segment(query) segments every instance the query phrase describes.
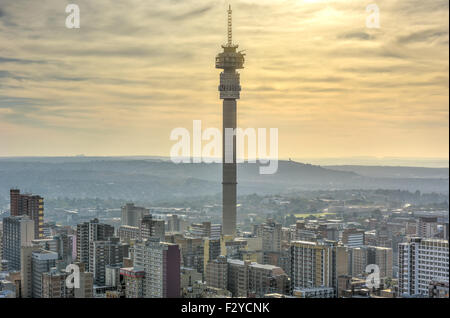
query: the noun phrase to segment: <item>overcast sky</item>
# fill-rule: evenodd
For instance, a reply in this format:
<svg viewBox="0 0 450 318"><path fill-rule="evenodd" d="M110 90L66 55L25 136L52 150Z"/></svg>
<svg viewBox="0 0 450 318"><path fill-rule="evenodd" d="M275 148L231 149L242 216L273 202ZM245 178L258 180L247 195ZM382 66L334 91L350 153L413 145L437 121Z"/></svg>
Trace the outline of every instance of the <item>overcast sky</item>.
<svg viewBox="0 0 450 318"><path fill-rule="evenodd" d="M45 155L168 155L173 142L169 138L171 130L177 127L192 128L192 120L202 120L204 127L221 127L221 104L217 90L220 70L214 69L214 58L226 40L226 10L229 2L220 0L40 0L0 0L0 156ZM282 158L374 156L449 158L449 107L449 46L448 0L271 0L232 0L234 31L234 41L247 51L245 69L241 70L242 93L238 105L238 125L243 128L274 127L279 128L279 153ZM67 29L65 8L68 3L78 4L81 11L81 29ZM366 28L366 5L376 3L380 9L380 29Z"/></svg>

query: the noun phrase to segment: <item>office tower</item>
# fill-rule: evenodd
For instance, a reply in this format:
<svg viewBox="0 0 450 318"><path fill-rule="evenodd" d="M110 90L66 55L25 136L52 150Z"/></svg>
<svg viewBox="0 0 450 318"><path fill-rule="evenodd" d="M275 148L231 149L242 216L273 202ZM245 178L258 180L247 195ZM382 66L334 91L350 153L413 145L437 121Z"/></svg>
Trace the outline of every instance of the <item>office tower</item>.
<svg viewBox="0 0 450 318"><path fill-rule="evenodd" d="M126 225L121 225L123 226L120 226L118 231L118 235L121 241L129 243L133 240L135 240L139 239L139 235L140 231L139 227L135 227Z"/></svg>
<svg viewBox="0 0 450 318"><path fill-rule="evenodd" d="M228 290L232 293L233 297L262 297L266 294L273 293L288 294L290 289L290 280L286 273L279 267L271 265L264 265L252 262L232 259L228 259Z"/></svg>
<svg viewBox="0 0 450 318"><path fill-rule="evenodd" d="M367 249L367 265L374 264L378 265L380 272L380 278L388 278L386 277L393 278L393 252L392 248L381 247L375 246L368 246Z"/></svg>
<svg viewBox="0 0 450 318"><path fill-rule="evenodd" d="M124 278L125 294L125 298L144 298L144 294L145 272L143 268L135 267L129 267L127 268L121 268L120 273Z"/></svg>
<svg viewBox="0 0 450 318"><path fill-rule="evenodd" d="M374 246L362 246L354 248L349 248L349 274L355 277L360 276L366 276L366 267L371 264L378 265L380 273L379 271L380 278L393 278L393 250L390 248Z"/></svg>
<svg viewBox="0 0 450 318"><path fill-rule="evenodd" d="M438 222L437 217L427 217L423 216L418 218L417 225L417 235L418 237L427 238L433 238L438 232Z"/></svg>
<svg viewBox="0 0 450 318"><path fill-rule="evenodd" d="M54 241L55 239L57 243L57 252L59 256L59 259L63 261L65 265L71 264L73 260L72 253L73 255L73 244L74 236L72 235L68 235L64 233L61 233L54 236L53 237Z"/></svg>
<svg viewBox="0 0 450 318"><path fill-rule="evenodd" d="M44 199L38 195L24 194L20 194L20 190L16 189L10 189L10 207L11 216L27 215L30 219L34 221L34 228L35 226L34 234L36 239L43 238L44 206Z"/></svg>
<svg viewBox="0 0 450 318"><path fill-rule="evenodd" d="M335 241L339 241L339 230L337 229L335 224L330 224L324 223L326 224L319 224L318 231L319 236L323 239L325 239Z"/></svg>
<svg viewBox="0 0 450 318"><path fill-rule="evenodd" d="M241 238L237 238L233 240L231 240L223 239L225 247L224 253L221 255L225 255L230 258L237 259L242 259L242 255L247 251L247 241Z"/></svg>
<svg viewBox="0 0 450 318"><path fill-rule="evenodd" d="M149 214L149 209L144 208L135 206L133 203L127 203L126 205L122 207L122 211L121 224L136 227L138 227L140 221L144 216Z"/></svg>
<svg viewBox="0 0 450 318"><path fill-rule="evenodd" d="M196 283L197 282L202 282L202 274L197 271L197 270L191 268L183 267L183 265L180 269L180 273L181 281L180 287L182 296L183 297L189 292Z"/></svg>
<svg viewBox="0 0 450 318"><path fill-rule="evenodd" d="M42 298L42 275L47 272L56 265L56 261L58 258L58 254L54 252L44 250L34 251L32 253L32 298Z"/></svg>
<svg viewBox="0 0 450 318"><path fill-rule="evenodd" d="M89 272L86 271L86 267L84 263L74 263L79 267L80 273L80 288L74 288L73 292L75 298L93 298L93 290L94 280L93 273Z"/></svg>
<svg viewBox="0 0 450 318"><path fill-rule="evenodd" d="M336 289L337 285L337 277L348 273L348 254L345 247L337 246L335 241L324 241L315 242L301 241L294 241L291 245L291 279L293 287L300 288L332 287Z"/></svg>
<svg viewBox="0 0 450 318"><path fill-rule="evenodd" d="M220 239L212 239L204 238L203 241L204 252L203 261L203 269L202 273L206 273L206 266L208 262L214 260L221 255L225 255L226 254L226 250L224 241Z"/></svg>
<svg viewBox="0 0 450 318"><path fill-rule="evenodd" d="M120 242L118 238L112 237L105 241L90 241L89 262L89 271L94 274L94 284L101 286L105 285L105 273L107 265L112 265L121 264L124 256L128 256L128 245Z"/></svg>
<svg viewBox="0 0 450 318"><path fill-rule="evenodd" d="M249 296L256 297L262 297L266 294L274 293L285 294L289 294L290 290L290 280L287 274L283 270L283 269L277 266L252 263L249 267L249 272L248 281L249 285L248 288Z"/></svg>
<svg viewBox="0 0 450 318"><path fill-rule="evenodd" d="M68 235L61 233L54 236L51 236L47 238L41 239L34 239L31 244L40 246L43 249L55 252L58 254L58 259L62 261L67 265L73 262L72 261L73 237Z"/></svg>
<svg viewBox="0 0 450 318"><path fill-rule="evenodd" d="M204 273L204 253L205 255L204 246L204 242L202 238L185 237L181 235L176 235L167 241L178 245L180 249L181 253L181 264L185 267L192 268L196 270L200 273Z"/></svg>
<svg viewBox="0 0 450 318"><path fill-rule="evenodd" d="M121 263L110 265L106 265L105 268L105 285L109 287L113 287L120 288L120 269L123 264L121 261Z"/></svg>
<svg viewBox="0 0 450 318"><path fill-rule="evenodd" d="M257 236L262 237L262 241L263 261L264 264L279 265L280 254L282 250L281 246L282 240L282 225L276 222L272 219L267 219L266 222L256 227L254 230Z"/></svg>
<svg viewBox="0 0 450 318"><path fill-rule="evenodd" d="M305 221L301 220L300 220L296 222L294 235L293 240L304 241L309 241L314 242L321 237L312 229L308 227L306 227L306 225Z"/></svg>
<svg viewBox="0 0 450 318"><path fill-rule="evenodd" d="M33 296L33 252L38 252L42 249L39 246L27 245L21 247L21 267L20 271L21 275L21 293L23 298L32 298Z"/></svg>
<svg viewBox="0 0 450 318"><path fill-rule="evenodd" d="M409 236L413 236L417 235L417 222L416 222L409 221L405 223L405 235Z"/></svg>
<svg viewBox="0 0 450 318"><path fill-rule="evenodd" d="M99 223L98 219L94 219L90 221L82 223L77 225L77 236L76 240L77 254L77 262L81 262L86 264L86 272L90 271L89 265L90 255L89 257L90 246L90 242L97 241L105 241L114 236L114 227L106 224Z"/></svg>
<svg viewBox="0 0 450 318"><path fill-rule="evenodd" d="M134 266L144 268L145 273L144 292L144 298L176 298L180 297L180 264L181 266L180 251L178 245L164 242L160 242L158 238L150 238L143 242L136 243L134 246Z"/></svg>
<svg viewBox="0 0 450 318"><path fill-rule="evenodd" d="M158 238L162 241L165 241L165 224L164 220L156 219L151 215L146 215L139 221L139 240L143 240L151 238Z"/></svg>
<svg viewBox="0 0 450 318"><path fill-rule="evenodd" d="M182 233L186 230L187 226L187 224L186 220L175 214L171 215L169 215L167 219L168 223L167 228L168 232Z"/></svg>
<svg viewBox="0 0 450 318"><path fill-rule="evenodd" d="M449 283L449 244L447 240L419 238L419 237L408 238L407 242L399 244L399 274L398 283L400 295L423 295L428 296L429 290L429 284L432 282L440 282Z"/></svg>
<svg viewBox="0 0 450 318"><path fill-rule="evenodd" d="M276 222L272 219L267 219L266 222L257 227L256 231L256 235L262 237L262 247L264 252L281 252L282 230L282 225Z"/></svg>
<svg viewBox="0 0 450 318"><path fill-rule="evenodd" d="M367 253L366 249L363 245L362 247L351 248L347 249L349 250L349 259L350 263L349 268L350 274L355 277L360 276L365 274L365 269L368 263L367 260Z"/></svg>
<svg viewBox="0 0 450 318"><path fill-rule="evenodd" d="M211 222L203 222L201 223L195 223L191 224L190 229L191 237L202 238L219 239L221 236L222 226L219 224L211 224Z"/></svg>
<svg viewBox="0 0 450 318"><path fill-rule="evenodd" d="M56 268L52 268L47 272L42 274L42 298L67 298L70 296L70 292L66 288L66 280L68 273L60 271Z"/></svg>
<svg viewBox="0 0 450 318"><path fill-rule="evenodd" d="M227 289L228 285L228 266L227 257L222 255L218 257L214 260L208 262L206 269L206 282L208 286L223 289Z"/></svg>
<svg viewBox="0 0 450 318"><path fill-rule="evenodd" d="M240 99L240 74L235 70L243 68L244 56L241 52L236 52L238 45L232 44L232 11L230 6L228 12L228 41L226 45L222 45L223 51L216 56L215 67L223 70L220 75L220 83L219 87L220 95L220 99L223 99L223 150L222 167L223 171L222 192L222 197L223 207L222 216L223 234L236 236L236 188L237 184L236 149L236 137L234 133L237 126L237 104L236 99ZM230 134L231 138L227 137Z"/></svg>
<svg viewBox="0 0 450 318"><path fill-rule="evenodd" d="M363 230L355 229L351 228L353 229L345 229L343 232L342 237L342 243L350 248L357 247L364 245L365 239L364 232Z"/></svg>
<svg viewBox="0 0 450 318"><path fill-rule="evenodd" d="M3 240L2 238L3 259L8 261L8 269L12 271L21 269L21 247L24 246L30 245L35 236L35 228L34 223L27 215L23 215L19 216L14 216L3 218Z"/></svg>

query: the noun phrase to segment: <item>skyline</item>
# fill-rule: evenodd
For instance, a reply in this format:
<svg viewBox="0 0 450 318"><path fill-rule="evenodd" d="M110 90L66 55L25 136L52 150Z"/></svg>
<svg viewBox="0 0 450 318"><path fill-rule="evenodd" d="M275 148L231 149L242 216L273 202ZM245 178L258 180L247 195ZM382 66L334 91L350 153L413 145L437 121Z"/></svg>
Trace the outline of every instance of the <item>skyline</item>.
<svg viewBox="0 0 450 318"><path fill-rule="evenodd" d="M134 0L126 4L102 0L92 4L84 0L76 1L81 10L81 29L71 30L64 28L66 2L48 0L39 4L22 1L5 1L0 8L0 41L8 44L0 50L0 157L10 156L135 155L168 156L171 147L170 130L177 127L192 128L192 120L202 120L205 127L221 127L221 108L218 102L217 77L213 58L222 43L226 43L226 17L223 13L230 2L236 15L235 36L249 55L241 80L245 88L239 104L239 127L277 127L279 131L279 158L387 157L448 159L448 1L375 1L380 8L381 29L367 29L365 4L360 1L213 1L153 2Z"/></svg>

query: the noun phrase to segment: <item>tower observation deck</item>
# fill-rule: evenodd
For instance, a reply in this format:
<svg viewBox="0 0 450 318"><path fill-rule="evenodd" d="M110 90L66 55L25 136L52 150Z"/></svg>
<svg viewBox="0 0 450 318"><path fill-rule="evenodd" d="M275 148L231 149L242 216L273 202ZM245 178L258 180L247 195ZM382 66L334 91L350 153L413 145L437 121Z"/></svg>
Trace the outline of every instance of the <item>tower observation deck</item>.
<svg viewBox="0 0 450 318"><path fill-rule="evenodd" d="M217 69L224 69L220 74L220 84L218 88L220 95L220 99L223 99L223 149L222 166L223 170L222 189L222 201L223 205L222 218L222 235L236 236L236 231L237 176L236 155L236 137L233 133L233 145L225 144L226 128L236 129L237 125L237 104L236 99L240 99L240 93L241 89L240 82L240 74L235 70L243 68L245 54L240 51L237 51L238 45L232 43L232 11L230 6L228 10L228 39L227 44L222 45L223 51L216 56L215 64ZM232 158L232 162L224 160L226 158Z"/></svg>

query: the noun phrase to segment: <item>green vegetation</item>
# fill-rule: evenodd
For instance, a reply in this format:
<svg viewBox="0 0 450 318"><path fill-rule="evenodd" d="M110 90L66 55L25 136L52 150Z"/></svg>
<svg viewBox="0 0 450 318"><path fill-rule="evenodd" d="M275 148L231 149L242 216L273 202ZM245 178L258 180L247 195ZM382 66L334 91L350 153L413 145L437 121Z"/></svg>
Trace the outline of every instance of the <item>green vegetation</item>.
<svg viewBox="0 0 450 318"><path fill-rule="evenodd" d="M336 215L336 213L326 212L322 212L324 213L306 213L294 214L296 218L306 218L310 216L320 217L328 215Z"/></svg>

